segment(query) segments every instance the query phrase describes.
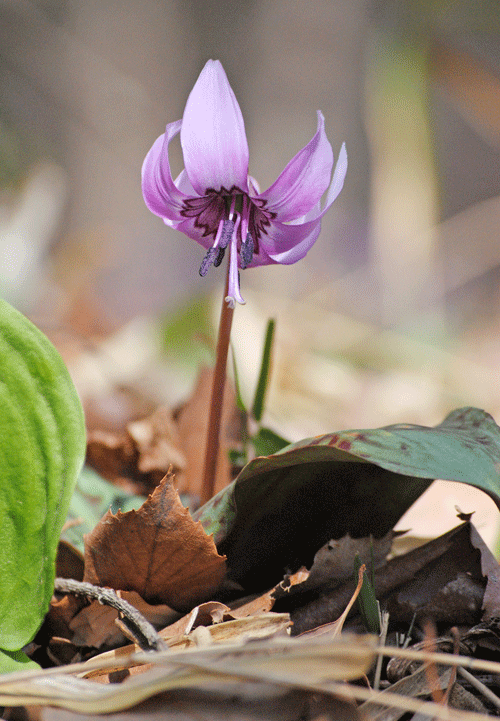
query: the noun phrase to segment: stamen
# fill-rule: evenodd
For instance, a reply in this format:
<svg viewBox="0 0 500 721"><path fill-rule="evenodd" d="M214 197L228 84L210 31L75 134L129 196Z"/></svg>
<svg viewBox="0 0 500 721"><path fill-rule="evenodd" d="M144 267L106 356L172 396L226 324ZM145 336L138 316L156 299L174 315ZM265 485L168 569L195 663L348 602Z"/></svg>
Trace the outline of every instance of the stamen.
<svg viewBox="0 0 500 721"><path fill-rule="evenodd" d="M219 247L217 256L215 259L214 263L214 267L219 267L222 262L223 259L225 254L225 247Z"/></svg>
<svg viewBox="0 0 500 721"><path fill-rule="evenodd" d="M247 233L245 241L242 243L240 252L241 264L241 268L244 269L248 267L251 264L253 256L254 246L253 236L249 233Z"/></svg>
<svg viewBox="0 0 500 721"><path fill-rule="evenodd" d="M218 244L218 248L225 249L229 243L232 237L235 227L235 222L232 220L224 220L222 230Z"/></svg>
<svg viewBox="0 0 500 721"><path fill-rule="evenodd" d="M201 264L199 271L200 276L204 277L207 273L209 268L214 262L218 253L218 248L213 247L208 250Z"/></svg>

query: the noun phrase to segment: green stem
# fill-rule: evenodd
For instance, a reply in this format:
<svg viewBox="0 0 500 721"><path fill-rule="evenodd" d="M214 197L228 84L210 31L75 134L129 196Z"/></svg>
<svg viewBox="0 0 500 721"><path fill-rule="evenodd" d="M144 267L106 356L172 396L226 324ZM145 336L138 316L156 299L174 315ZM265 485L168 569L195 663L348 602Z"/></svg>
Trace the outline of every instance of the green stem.
<svg viewBox="0 0 500 721"><path fill-rule="evenodd" d="M226 280L226 286L222 303L216 354L216 361L214 371L209 419L206 444L204 472L201 493L201 504L206 503L214 495L216 476L216 469L220 443L220 434L227 361L233 315L234 311L225 300L228 290L228 274Z"/></svg>

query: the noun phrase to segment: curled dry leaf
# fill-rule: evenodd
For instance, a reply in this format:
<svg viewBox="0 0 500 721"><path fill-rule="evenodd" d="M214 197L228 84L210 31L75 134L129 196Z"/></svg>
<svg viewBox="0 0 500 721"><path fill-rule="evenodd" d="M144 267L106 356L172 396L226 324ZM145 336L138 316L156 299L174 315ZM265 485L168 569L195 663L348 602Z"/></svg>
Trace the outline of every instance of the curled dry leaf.
<svg viewBox="0 0 500 721"><path fill-rule="evenodd" d="M170 410L164 406L160 406L154 413L146 418L129 423L127 427L127 433L133 440L138 452L137 468L142 473L166 473L171 465L178 469L184 469L186 461L179 447L180 442L177 429Z"/></svg>
<svg viewBox="0 0 500 721"><path fill-rule="evenodd" d="M85 580L97 585L106 586L118 590L135 590L149 603L163 603L177 610L188 610L199 603L210 599L226 574L225 558L217 553L213 539L205 533L200 523L195 522L181 503L174 487L172 473L167 475L139 509L124 513L113 514L109 511L85 539Z"/></svg>
<svg viewBox="0 0 500 721"><path fill-rule="evenodd" d="M232 619L211 625L202 624L190 626L190 617L197 610L193 608L193 612L175 624L162 630L159 634L166 642L172 651L178 651L224 644L229 644L244 647L248 641L279 640L280 637L288 637L288 630L291 624L289 614L265 613L239 619ZM90 678L106 682L117 672L125 672L124 677L128 676L128 670L133 674L146 672L151 666L147 664L130 662L130 655L140 650L136 644L132 644L102 653L88 662L92 669L82 675L86 678ZM113 660L117 662L111 669L108 663ZM102 662L102 667L94 667L98 662Z"/></svg>
<svg viewBox="0 0 500 721"><path fill-rule="evenodd" d="M127 659L153 664L153 668L142 674L134 676L123 683L101 684L72 675L85 670L83 664L45 671L25 672L4 675L0 680L0 704L8 706L33 705L50 705L70 709L78 713L105 714L129 708L161 692L188 688L213 689L223 684L232 694L235 682L250 680L260 682L260 692L270 684L276 684L283 688L300 688L310 691L332 693L332 681L359 678L369 671L374 659L377 639L373 637L341 636L332 643L300 643L288 638L249 643L244 646L214 645L207 649L196 649L177 652L150 652ZM94 658L92 666L97 669L103 662ZM104 664L112 667L113 661Z"/></svg>

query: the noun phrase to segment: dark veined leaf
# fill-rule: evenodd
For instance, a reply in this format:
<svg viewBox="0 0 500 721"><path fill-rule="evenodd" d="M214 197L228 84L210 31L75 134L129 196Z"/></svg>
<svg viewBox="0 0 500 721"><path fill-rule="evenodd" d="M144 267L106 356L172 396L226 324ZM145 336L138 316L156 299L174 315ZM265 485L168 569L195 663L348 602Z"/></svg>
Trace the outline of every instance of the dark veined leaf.
<svg viewBox="0 0 500 721"><path fill-rule="evenodd" d="M377 429L348 430L304 440L288 446L274 455L254 459L244 467L235 481L201 508L195 515L208 533L213 533L219 552L226 555L231 577L249 589L267 588L281 578L284 568L311 563L315 552L331 538L383 536L393 527L404 513L436 478L473 484L489 494L500 508L500 429L490 415L476 408L464 408L451 412L442 423L433 428L415 425L399 424Z"/></svg>

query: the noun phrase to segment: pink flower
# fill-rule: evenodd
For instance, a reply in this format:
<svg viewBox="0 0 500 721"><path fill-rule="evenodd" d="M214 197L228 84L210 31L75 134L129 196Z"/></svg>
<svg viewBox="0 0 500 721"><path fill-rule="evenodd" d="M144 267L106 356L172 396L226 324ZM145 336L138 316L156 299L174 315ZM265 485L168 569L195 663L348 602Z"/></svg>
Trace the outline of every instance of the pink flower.
<svg viewBox="0 0 500 721"><path fill-rule="evenodd" d="M239 269L277 263L292 264L304 257L319 235L322 217L341 191L347 168L347 154L343 144L332 178L333 152L325 133L323 115L318 111L317 131L311 140L288 164L275 182L264 193L259 193L256 181L248 174L249 154L243 119L240 108L220 62L208 60L189 96L182 119L168 124L165 133L156 140L145 159L142 170L142 188L146 205L168 225L200 243L207 251L200 268L200 274L204 276L212 264L218 266L222 261L225 251L229 247L229 280L227 302L234 307L235 302L244 303L239 287ZM168 152L170 142L179 132L185 167L174 182L171 175ZM325 201L321 207L321 199L326 192Z"/></svg>

